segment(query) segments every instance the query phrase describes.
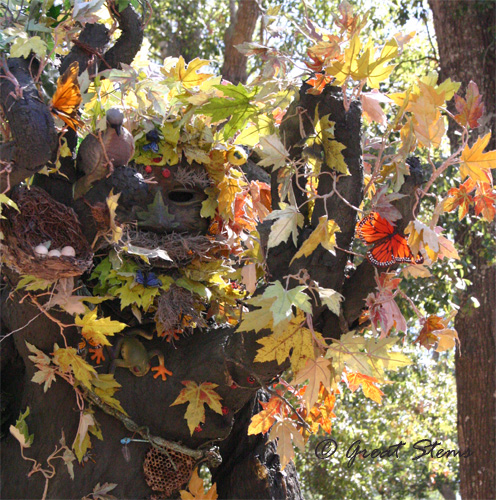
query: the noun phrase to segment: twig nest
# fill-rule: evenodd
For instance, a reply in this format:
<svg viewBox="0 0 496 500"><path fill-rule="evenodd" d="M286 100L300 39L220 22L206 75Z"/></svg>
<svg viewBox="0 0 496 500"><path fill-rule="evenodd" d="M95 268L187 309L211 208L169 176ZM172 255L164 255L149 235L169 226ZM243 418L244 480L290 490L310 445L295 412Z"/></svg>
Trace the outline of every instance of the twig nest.
<svg viewBox="0 0 496 500"><path fill-rule="evenodd" d="M83 234L77 217L74 211L65 205L56 201L45 191L36 187L29 188L22 187L15 190L10 197L18 206L19 212L12 208L7 209L4 213L7 218L0 220L0 227L4 237L0 242L0 246L2 262L20 274L29 275L52 281L62 278L80 275L91 267L93 260L93 254L90 246Z"/></svg>

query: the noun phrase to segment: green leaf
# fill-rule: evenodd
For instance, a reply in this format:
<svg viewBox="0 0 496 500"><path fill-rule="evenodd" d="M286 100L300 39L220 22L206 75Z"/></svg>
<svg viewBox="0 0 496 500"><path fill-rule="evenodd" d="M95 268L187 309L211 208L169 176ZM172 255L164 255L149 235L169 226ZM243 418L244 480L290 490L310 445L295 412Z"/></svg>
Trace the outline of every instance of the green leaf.
<svg viewBox="0 0 496 500"><path fill-rule="evenodd" d="M47 47L46 43L38 36L34 36L27 39L24 39L20 37L16 38L16 39L11 48L10 53L11 57L15 57L28 58L30 53L33 52L41 58L45 57L46 53Z"/></svg>
<svg viewBox="0 0 496 500"><path fill-rule="evenodd" d="M342 295L332 289L323 288L319 287L317 290L320 296L322 303L328 307L330 311L339 316L341 307L340 304L344 299Z"/></svg>
<svg viewBox="0 0 496 500"><path fill-rule="evenodd" d="M163 198L159 190L157 192L152 203L148 205L148 209L136 212L139 220L138 225L143 225L160 228L160 227L175 228L179 227L179 222L175 222L175 216L169 213L168 208L164 203Z"/></svg>
<svg viewBox="0 0 496 500"><path fill-rule="evenodd" d="M189 279L184 277L182 277L175 281L176 285L186 289L208 299L212 296L212 292L203 284Z"/></svg>
<svg viewBox="0 0 496 500"><path fill-rule="evenodd" d="M268 242L268 248L276 247L281 243L286 242L291 234L294 245L297 246L298 227L302 227L304 220L303 214L299 213L297 208L292 206L288 206L282 210L275 210L268 215L264 220L275 220L275 223L271 227Z"/></svg>
<svg viewBox="0 0 496 500"><path fill-rule="evenodd" d="M22 412L16 422L15 426L11 425L10 430L11 434L18 440L23 448L29 448L33 442L34 438L34 434L29 434L27 423L25 421L31 412L28 406L23 414Z"/></svg>
<svg viewBox="0 0 496 500"><path fill-rule="evenodd" d="M20 211L16 203L8 197L3 193L0 193L0 219L5 217L6 216L2 216L2 205L6 205L18 211L19 212Z"/></svg>
<svg viewBox="0 0 496 500"><path fill-rule="evenodd" d="M258 87L256 87L250 92L248 88L239 83L237 86L233 85L215 85L214 87L221 91L225 97L222 98L218 97L211 98L208 103L200 107L196 112L207 115L212 117L212 122L218 122L231 117L228 123L225 124L223 131L226 140L234 135L237 131L242 130L249 118L258 113L258 109L255 105L251 103L252 98L258 93Z"/></svg>
<svg viewBox="0 0 496 500"><path fill-rule="evenodd" d="M19 281L17 285L16 290L24 288L28 291L47 290L53 283L53 282L46 280L30 275L23 275Z"/></svg>
<svg viewBox="0 0 496 500"><path fill-rule="evenodd" d="M312 309L309 297L302 292L308 287L303 286L299 286L290 290L286 290L278 280L267 288L262 296L265 298L274 298L276 299L270 308L273 314L274 325L276 325L282 321L289 319L293 316L292 306L294 306L301 310L310 314L312 313Z"/></svg>

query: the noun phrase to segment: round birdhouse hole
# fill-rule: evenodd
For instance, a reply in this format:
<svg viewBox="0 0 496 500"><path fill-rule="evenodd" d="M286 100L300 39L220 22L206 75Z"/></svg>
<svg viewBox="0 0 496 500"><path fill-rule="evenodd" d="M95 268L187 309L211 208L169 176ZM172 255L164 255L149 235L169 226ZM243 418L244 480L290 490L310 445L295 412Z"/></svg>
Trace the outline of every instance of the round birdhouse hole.
<svg viewBox="0 0 496 500"><path fill-rule="evenodd" d="M19 210L9 208L2 214L6 217L0 220L0 228L4 238L0 242L2 262L18 273L52 281L59 279L80 275L91 267L93 260L93 255L91 248L83 234L76 214L72 209L63 204L56 201L45 190L35 187L21 187L13 192L10 197L16 204Z"/></svg>
<svg viewBox="0 0 496 500"><path fill-rule="evenodd" d="M190 479L193 469L193 460L190 456L171 450L168 452L168 456L160 451L152 447L150 448L145 457L143 468L146 482L152 490L163 493L165 498L169 497L172 493L181 489Z"/></svg>

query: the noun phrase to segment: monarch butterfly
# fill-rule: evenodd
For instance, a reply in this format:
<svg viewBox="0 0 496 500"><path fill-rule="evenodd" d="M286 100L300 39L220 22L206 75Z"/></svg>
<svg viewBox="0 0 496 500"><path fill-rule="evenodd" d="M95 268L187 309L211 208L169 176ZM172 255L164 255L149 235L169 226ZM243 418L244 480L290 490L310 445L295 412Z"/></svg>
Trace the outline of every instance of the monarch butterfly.
<svg viewBox="0 0 496 500"><path fill-rule="evenodd" d="M156 277L155 273L151 272L145 274L141 270L137 269L136 274L135 281L145 287L156 288L162 286L161 280Z"/></svg>
<svg viewBox="0 0 496 500"><path fill-rule="evenodd" d="M372 249L367 252L367 256L370 262L375 265L381 267L386 267L401 262L413 262L417 264L422 263L424 259L420 253L415 257L410 249L404 236L398 233L394 226L376 212L374 212L364 217L358 224L357 229L357 236L367 245L374 245Z"/></svg>
<svg viewBox="0 0 496 500"><path fill-rule="evenodd" d="M82 99L78 81L79 66L78 62L73 62L62 75L57 79L57 87L51 101L50 108L53 115L60 118L70 127L76 131L76 126L81 127L83 123L77 114Z"/></svg>

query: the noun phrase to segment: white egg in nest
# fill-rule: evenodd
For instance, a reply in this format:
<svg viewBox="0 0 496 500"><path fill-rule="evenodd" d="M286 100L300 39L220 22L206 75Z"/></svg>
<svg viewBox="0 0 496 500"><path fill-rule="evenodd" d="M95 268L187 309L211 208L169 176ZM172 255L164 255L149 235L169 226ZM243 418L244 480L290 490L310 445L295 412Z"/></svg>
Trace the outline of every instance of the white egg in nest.
<svg viewBox="0 0 496 500"><path fill-rule="evenodd" d="M34 253L39 257L43 257L47 256L48 252L48 250L46 246L42 244L40 244L35 247L34 248Z"/></svg>
<svg viewBox="0 0 496 500"><path fill-rule="evenodd" d="M61 254L60 250L57 249L53 249L48 252L48 257L60 257L61 255Z"/></svg>
<svg viewBox="0 0 496 500"><path fill-rule="evenodd" d="M71 257L75 257L76 255L75 249L71 246L66 246L61 249L61 254L62 256Z"/></svg>

